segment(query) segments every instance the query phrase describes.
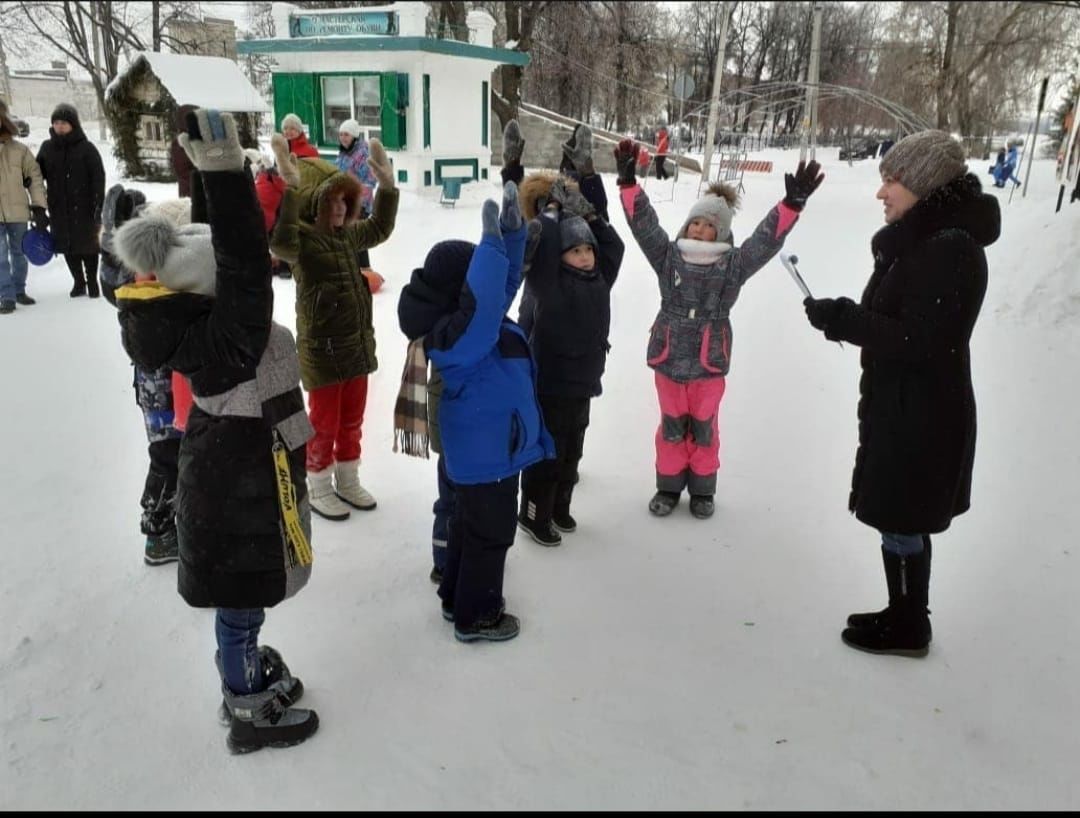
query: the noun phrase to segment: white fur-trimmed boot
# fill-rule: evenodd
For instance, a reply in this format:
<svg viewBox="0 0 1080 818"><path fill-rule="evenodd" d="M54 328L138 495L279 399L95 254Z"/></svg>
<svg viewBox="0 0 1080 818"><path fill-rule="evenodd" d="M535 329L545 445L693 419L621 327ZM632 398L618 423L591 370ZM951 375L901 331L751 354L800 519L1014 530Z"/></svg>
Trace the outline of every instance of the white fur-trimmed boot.
<svg viewBox="0 0 1080 818"><path fill-rule="evenodd" d="M359 483L358 474L360 460L340 461L335 464L334 471L335 495L346 503L359 510L373 510L377 504L375 498Z"/></svg>
<svg viewBox="0 0 1080 818"><path fill-rule="evenodd" d="M312 510L326 519L338 521L348 519L350 515L350 510L335 493L332 482L333 472L330 468L317 472L309 471L307 475L308 483L308 497Z"/></svg>

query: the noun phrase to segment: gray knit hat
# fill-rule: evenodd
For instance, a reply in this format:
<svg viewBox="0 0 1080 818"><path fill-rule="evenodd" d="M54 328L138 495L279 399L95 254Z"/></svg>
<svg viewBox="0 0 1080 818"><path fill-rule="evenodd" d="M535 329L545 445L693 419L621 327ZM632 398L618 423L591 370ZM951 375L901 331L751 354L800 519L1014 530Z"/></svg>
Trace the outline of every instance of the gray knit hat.
<svg viewBox="0 0 1080 818"><path fill-rule="evenodd" d="M569 216L561 219L559 223L560 239L560 252L565 252L576 246L587 244L593 247L595 253L598 249L598 244L594 234L587 221L579 216Z"/></svg>
<svg viewBox="0 0 1080 818"><path fill-rule="evenodd" d="M705 195L698 199L691 208L686 220L677 234L677 238L686 238L686 231L691 221L698 218L708 221L716 230L716 242L731 242L731 226L734 209L737 205L738 199L736 191L727 185L713 183Z"/></svg>
<svg viewBox="0 0 1080 818"><path fill-rule="evenodd" d="M891 148L880 162L879 169L882 176L889 176L898 181L921 200L936 189L968 173L963 146L947 133L937 130L928 130L907 136Z"/></svg>

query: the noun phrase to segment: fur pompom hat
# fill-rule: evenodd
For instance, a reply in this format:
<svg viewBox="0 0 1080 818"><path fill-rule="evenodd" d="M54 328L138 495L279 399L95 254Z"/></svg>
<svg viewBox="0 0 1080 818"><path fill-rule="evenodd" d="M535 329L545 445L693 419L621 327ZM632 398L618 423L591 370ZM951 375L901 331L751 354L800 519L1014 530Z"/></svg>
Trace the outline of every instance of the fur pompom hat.
<svg viewBox="0 0 1080 818"><path fill-rule="evenodd" d="M705 194L692 206L686 220L677 234L678 239L686 238L686 231L691 221L699 218L708 221L716 230L716 241L730 243L732 234L731 225L734 213L739 203L738 191L729 185L721 183L712 183Z"/></svg>
<svg viewBox="0 0 1080 818"><path fill-rule="evenodd" d="M216 264L209 225L200 223L178 226L166 215L149 213L131 220L117 230L113 242L116 254L121 263L136 274L152 276L171 290L211 296L215 294Z"/></svg>

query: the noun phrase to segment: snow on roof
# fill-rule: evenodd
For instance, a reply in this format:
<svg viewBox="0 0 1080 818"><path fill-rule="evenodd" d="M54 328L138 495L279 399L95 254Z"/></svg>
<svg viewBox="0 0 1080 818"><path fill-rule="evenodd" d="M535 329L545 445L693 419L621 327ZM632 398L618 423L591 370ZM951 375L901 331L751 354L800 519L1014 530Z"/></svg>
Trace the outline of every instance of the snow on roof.
<svg viewBox="0 0 1080 818"><path fill-rule="evenodd" d="M241 70L237 63L227 58L152 52L138 52L127 67L112 81L106 91L107 96L111 94L119 79L143 60L147 62L154 74L179 105L191 105L235 112L268 112L269 107Z"/></svg>

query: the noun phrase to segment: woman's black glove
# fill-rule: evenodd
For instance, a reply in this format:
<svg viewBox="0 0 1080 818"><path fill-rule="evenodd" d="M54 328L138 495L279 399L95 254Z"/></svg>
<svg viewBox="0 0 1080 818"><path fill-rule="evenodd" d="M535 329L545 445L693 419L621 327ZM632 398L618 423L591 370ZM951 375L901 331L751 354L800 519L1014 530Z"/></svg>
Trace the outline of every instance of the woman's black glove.
<svg viewBox="0 0 1080 818"><path fill-rule="evenodd" d="M31 221L33 229L42 232L46 231L49 226L50 222L44 207L36 206L31 206Z"/></svg>
<svg viewBox="0 0 1080 818"><path fill-rule="evenodd" d="M810 195L815 191L824 179L824 173L820 173L820 164L812 159L808 165L801 160L794 175L789 173L785 174L786 195L783 200L784 204L796 211L801 211Z"/></svg>
<svg viewBox="0 0 1080 818"><path fill-rule="evenodd" d="M640 150L640 146L628 139L623 139L613 151L618 173L617 184L621 187L630 187L636 184L635 168Z"/></svg>

